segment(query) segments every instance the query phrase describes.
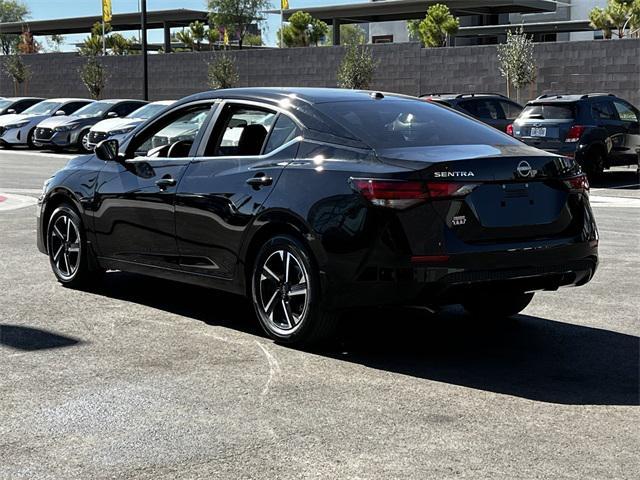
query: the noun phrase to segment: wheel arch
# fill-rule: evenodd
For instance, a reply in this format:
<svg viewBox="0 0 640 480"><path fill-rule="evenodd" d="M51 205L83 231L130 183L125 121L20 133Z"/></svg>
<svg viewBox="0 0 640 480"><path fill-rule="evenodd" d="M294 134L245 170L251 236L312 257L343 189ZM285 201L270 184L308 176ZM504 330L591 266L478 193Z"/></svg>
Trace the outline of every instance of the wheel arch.
<svg viewBox="0 0 640 480"><path fill-rule="evenodd" d="M319 243L315 238L311 230L306 223L291 212L281 211L267 212L255 220L254 225L261 225L254 229L253 233L244 240L240 256L243 260L244 286L244 290L247 295L250 295L251 275L254 262L262 245L271 238L278 235L289 235L295 237L305 245L311 254L311 259L316 265L321 266L325 257L324 253Z"/></svg>
<svg viewBox="0 0 640 480"><path fill-rule="evenodd" d="M47 227L52 214L60 205L66 204L72 207L82 220L82 209L79 201L72 192L64 188L56 188L47 195L45 202L41 220L41 234L44 247L47 249Z"/></svg>

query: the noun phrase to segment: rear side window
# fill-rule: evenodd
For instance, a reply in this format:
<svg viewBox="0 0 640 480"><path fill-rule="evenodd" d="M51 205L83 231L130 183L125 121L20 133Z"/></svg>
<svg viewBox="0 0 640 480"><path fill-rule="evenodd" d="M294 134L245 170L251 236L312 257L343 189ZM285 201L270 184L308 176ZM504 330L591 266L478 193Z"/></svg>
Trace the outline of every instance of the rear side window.
<svg viewBox="0 0 640 480"><path fill-rule="evenodd" d="M568 105L546 104L535 104L533 105L527 105L523 110L520 116L523 119L542 119L560 120L575 119L575 105L572 104Z"/></svg>
<svg viewBox="0 0 640 480"><path fill-rule="evenodd" d="M269 153L290 141L300 134L299 130L297 126L290 118L283 114L280 114L270 135L263 154Z"/></svg>
<svg viewBox="0 0 640 480"><path fill-rule="evenodd" d="M612 103L608 102L600 102L592 104L592 114L594 118L604 120L618 120L617 115Z"/></svg>
<svg viewBox="0 0 640 480"><path fill-rule="evenodd" d="M515 103L510 102L506 101L499 101L500 104L507 120L515 120L520 114L522 110L522 107Z"/></svg>
<svg viewBox="0 0 640 480"><path fill-rule="evenodd" d="M461 107L475 117L483 119L491 119L496 120L506 118L498 102L491 100L471 100L459 103Z"/></svg>
<svg viewBox="0 0 640 480"><path fill-rule="evenodd" d="M380 101L368 100L317 104L316 108L328 117L375 149L451 145L471 145L475 144L504 145L520 144L519 142L489 126L449 110L418 100L385 99Z"/></svg>
<svg viewBox="0 0 640 480"><path fill-rule="evenodd" d="M632 122L638 122L638 117L637 112L632 109L632 107L624 102L618 101L614 101L614 105L618 113L619 118L621 121Z"/></svg>

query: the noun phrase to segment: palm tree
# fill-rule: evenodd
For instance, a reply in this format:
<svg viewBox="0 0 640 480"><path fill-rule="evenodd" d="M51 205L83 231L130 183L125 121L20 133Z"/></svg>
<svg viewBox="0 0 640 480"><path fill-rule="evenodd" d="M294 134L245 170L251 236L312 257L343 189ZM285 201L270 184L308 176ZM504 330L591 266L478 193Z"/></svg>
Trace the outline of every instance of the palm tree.
<svg viewBox="0 0 640 480"><path fill-rule="evenodd" d="M185 46L185 47L190 48L193 52L194 48L194 40L193 38L190 30L183 30L176 33L176 37L178 41L182 42Z"/></svg>
<svg viewBox="0 0 640 480"><path fill-rule="evenodd" d="M206 31L206 27L204 23L199 21L193 21L189 26L190 31L197 50L200 51L201 49L201 42L205 39L207 34Z"/></svg>

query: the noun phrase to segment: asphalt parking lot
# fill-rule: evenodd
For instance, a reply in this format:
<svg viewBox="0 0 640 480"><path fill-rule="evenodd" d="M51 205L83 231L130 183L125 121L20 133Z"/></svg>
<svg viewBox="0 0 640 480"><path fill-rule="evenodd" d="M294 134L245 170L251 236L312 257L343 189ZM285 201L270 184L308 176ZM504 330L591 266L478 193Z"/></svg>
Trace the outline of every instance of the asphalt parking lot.
<svg viewBox="0 0 640 480"><path fill-rule="evenodd" d="M593 206L600 230L601 265L595 279L585 287L540 293L517 320L498 327L479 322L453 307L433 316L411 309L362 312L344 320L336 344L322 351L305 352L276 345L263 336L245 300L205 289L115 272L93 291L73 291L58 284L35 244L34 201L45 179L69 158L17 150L0 152L0 479L318 478L637 479L640 471L640 393L639 368L640 188L635 170L618 168L592 189Z"/></svg>

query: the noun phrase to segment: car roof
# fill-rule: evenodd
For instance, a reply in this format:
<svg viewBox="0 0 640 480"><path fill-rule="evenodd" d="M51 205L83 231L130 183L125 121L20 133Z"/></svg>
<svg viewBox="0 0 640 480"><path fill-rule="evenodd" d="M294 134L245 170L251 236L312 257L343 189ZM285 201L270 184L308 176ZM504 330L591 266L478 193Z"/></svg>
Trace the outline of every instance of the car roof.
<svg viewBox="0 0 640 480"><path fill-rule="evenodd" d="M425 94L421 95L421 98L432 98L435 100L441 99L444 100L454 100L458 99L460 100L464 100L472 98L498 98L506 100L510 100L507 96L497 93L488 93L480 92L476 93L475 92L471 93L435 93Z"/></svg>
<svg viewBox="0 0 640 480"><path fill-rule="evenodd" d="M285 99L302 101L311 104L342 102L370 99L372 94L380 94L384 97L391 97L399 99L408 99L417 100L413 97L394 93L333 88L271 87L254 87L250 88L237 88L213 90L193 95L181 100L180 103L185 103L190 101L207 99L224 98L255 100L260 100L272 103L276 103Z"/></svg>
<svg viewBox="0 0 640 480"><path fill-rule="evenodd" d="M529 102L529 104L552 103L572 103L585 100L589 100L605 98L616 98L615 95L606 93L589 93L585 94L544 94Z"/></svg>
<svg viewBox="0 0 640 480"><path fill-rule="evenodd" d="M110 104L114 104L124 102L132 102L149 103L145 101L137 99L100 99L102 100L97 100L97 102Z"/></svg>
<svg viewBox="0 0 640 480"><path fill-rule="evenodd" d="M44 98L38 97L4 97L5 100L10 100L14 102L24 100L44 100Z"/></svg>
<svg viewBox="0 0 640 480"><path fill-rule="evenodd" d="M50 99L45 99L45 101L49 101L53 102L64 103L76 101L85 101L90 103L95 101L94 100L85 98L52 98Z"/></svg>
<svg viewBox="0 0 640 480"><path fill-rule="evenodd" d="M163 101L158 101L150 102L150 104L159 105L171 105L177 102L175 101L177 100L161 100Z"/></svg>

